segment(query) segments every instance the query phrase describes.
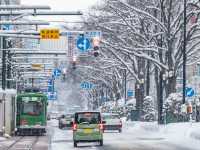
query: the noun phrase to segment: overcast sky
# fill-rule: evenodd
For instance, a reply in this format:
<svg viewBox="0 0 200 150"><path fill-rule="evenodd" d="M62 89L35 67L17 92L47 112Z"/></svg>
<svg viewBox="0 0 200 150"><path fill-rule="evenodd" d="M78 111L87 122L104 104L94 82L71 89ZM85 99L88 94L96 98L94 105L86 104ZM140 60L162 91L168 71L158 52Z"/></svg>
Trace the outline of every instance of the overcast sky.
<svg viewBox="0 0 200 150"><path fill-rule="evenodd" d="M87 10L90 6L95 4L98 1L96 0L21 0L22 5L23 4L30 5L49 5L52 9L53 10L59 10L64 11L62 10L71 11L83 10L81 11Z"/></svg>
<svg viewBox="0 0 200 150"><path fill-rule="evenodd" d="M87 12L89 8L90 7L99 1L101 0L21 0L21 3L25 5L46 5L50 6L52 10L57 11L80 11ZM39 19L46 20L46 19L43 18L47 18L47 20L55 20L60 21L60 20L71 21L79 21L80 19L80 18L76 16L77 17L67 16L61 16L59 17L39 17Z"/></svg>

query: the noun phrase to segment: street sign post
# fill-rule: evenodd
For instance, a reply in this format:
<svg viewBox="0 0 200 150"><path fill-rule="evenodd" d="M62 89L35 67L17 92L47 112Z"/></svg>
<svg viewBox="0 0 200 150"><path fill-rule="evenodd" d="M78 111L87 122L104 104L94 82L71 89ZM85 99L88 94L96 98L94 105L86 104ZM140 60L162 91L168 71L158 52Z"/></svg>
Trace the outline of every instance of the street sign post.
<svg viewBox="0 0 200 150"><path fill-rule="evenodd" d="M185 91L187 92L184 94L188 97L193 97L195 93L193 89L189 87L187 87Z"/></svg>
<svg viewBox="0 0 200 150"><path fill-rule="evenodd" d="M59 39L60 35L59 29L41 29L40 32L40 38L43 39Z"/></svg>

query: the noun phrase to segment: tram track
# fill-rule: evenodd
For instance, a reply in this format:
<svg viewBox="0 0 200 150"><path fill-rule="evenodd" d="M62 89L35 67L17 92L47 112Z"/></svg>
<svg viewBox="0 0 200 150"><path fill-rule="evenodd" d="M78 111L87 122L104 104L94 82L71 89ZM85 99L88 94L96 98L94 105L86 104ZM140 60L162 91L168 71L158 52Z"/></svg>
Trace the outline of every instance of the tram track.
<svg viewBox="0 0 200 150"><path fill-rule="evenodd" d="M20 137L13 143L4 150L33 150L34 148L34 147L38 141L39 140L39 136L24 136Z"/></svg>

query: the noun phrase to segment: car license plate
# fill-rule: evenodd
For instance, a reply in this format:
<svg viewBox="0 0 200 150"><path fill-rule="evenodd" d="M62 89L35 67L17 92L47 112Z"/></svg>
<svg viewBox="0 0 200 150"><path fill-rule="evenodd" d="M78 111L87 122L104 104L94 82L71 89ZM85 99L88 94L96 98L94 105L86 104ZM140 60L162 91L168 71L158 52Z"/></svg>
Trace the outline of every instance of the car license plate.
<svg viewBox="0 0 200 150"><path fill-rule="evenodd" d="M84 133L89 134L87 133L92 133L92 129L84 129Z"/></svg>

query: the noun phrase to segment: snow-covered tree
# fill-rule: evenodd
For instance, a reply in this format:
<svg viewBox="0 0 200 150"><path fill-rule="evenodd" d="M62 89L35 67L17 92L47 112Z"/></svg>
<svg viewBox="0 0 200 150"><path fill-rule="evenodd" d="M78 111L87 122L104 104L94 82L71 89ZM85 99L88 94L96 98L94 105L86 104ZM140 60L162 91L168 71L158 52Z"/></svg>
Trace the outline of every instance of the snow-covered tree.
<svg viewBox="0 0 200 150"><path fill-rule="evenodd" d="M122 85L121 78L123 75L123 70L126 69L128 73L128 78L134 78L136 82L135 90L135 94L137 102L136 104L138 109L142 109L143 100L145 95L149 95L149 89L154 86L149 85L150 75L154 75L157 94L157 100L160 100L162 96L161 85L164 86L167 96L176 91L176 79L178 71L182 65L183 33L183 0L146 0L142 1L138 0L105 0L105 3L93 8L89 15L85 20L85 24L84 29L91 30L102 30L102 43L100 51L100 58L96 62L94 66L94 64L89 67L94 72L86 77L90 78L94 81L98 79L98 83L104 83L114 90L115 96L118 93L122 93L120 86ZM188 61L195 61L194 56L195 54L198 58L199 53L197 53L199 49L200 40L198 40L199 34L198 20L199 10L199 6L193 0L187 0L187 49ZM163 83L163 74L168 75L166 80ZM158 102L159 107L163 102Z"/></svg>
<svg viewBox="0 0 200 150"><path fill-rule="evenodd" d="M182 95L179 93L173 93L171 94L170 94L168 98L166 100L164 104L164 109L163 111L167 114L171 116L171 118L178 118L176 119L180 118L181 114L182 115L181 111L182 99Z"/></svg>
<svg viewBox="0 0 200 150"><path fill-rule="evenodd" d="M142 116L142 120L150 122L148 121L155 121L157 112L155 106L155 104L152 97L148 96L144 98L143 107Z"/></svg>

